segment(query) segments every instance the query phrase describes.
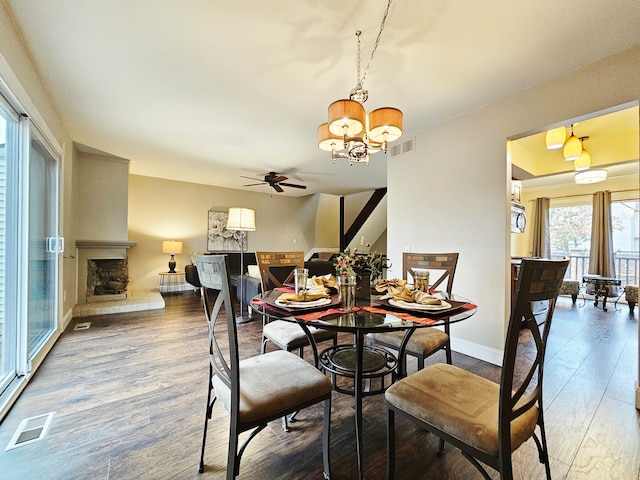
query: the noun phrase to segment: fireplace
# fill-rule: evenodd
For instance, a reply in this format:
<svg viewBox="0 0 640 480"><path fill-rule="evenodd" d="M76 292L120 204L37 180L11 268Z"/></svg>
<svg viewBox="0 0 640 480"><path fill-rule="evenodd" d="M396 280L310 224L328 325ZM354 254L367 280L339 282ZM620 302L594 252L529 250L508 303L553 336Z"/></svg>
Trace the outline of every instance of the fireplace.
<svg viewBox="0 0 640 480"><path fill-rule="evenodd" d="M116 258L112 259L87 259L87 302L98 301L106 301L126 299L126 294L128 282L128 270L127 259Z"/></svg>
<svg viewBox="0 0 640 480"><path fill-rule="evenodd" d="M78 251L78 304L126 300L129 281L127 254L127 249L135 245L135 242L106 240L101 241L77 240L76 244Z"/></svg>

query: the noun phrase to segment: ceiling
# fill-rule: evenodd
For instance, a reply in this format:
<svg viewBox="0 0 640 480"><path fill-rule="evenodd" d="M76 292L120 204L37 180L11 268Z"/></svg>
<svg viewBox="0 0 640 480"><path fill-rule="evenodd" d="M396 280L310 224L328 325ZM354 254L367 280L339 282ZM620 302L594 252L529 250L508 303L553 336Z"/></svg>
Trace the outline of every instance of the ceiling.
<svg viewBox="0 0 640 480"><path fill-rule="evenodd" d="M583 138L583 148L588 151L591 157L591 169L607 169L608 178L627 175L639 175L638 164L640 146L639 109L638 105L620 109L620 110L595 113L587 118L566 121L567 136L574 132L576 137ZM573 161L565 161L562 149L550 150L546 148L546 130L514 139L509 147L512 164L512 178L523 181L523 187L538 187L570 183L574 183L575 170Z"/></svg>
<svg viewBox="0 0 640 480"><path fill-rule="evenodd" d="M240 176L261 176L272 170L289 176L291 182L307 184L308 190L286 189L283 195L304 195L317 192L347 194L386 186L386 161L374 155L370 166L332 163L327 152L317 149L316 130L326 119L328 103L347 96L356 83L356 30L362 30L362 71L366 69L386 4L386 0L247 0L227 3L220 0L159 1L155 0L2 0L8 7L69 135L78 145L131 160L130 173L263 192L274 192L267 186L242 187L248 182ZM405 139L428 127L556 77L640 43L640 3L636 0L563 0L490 0L479 2L456 0L396 0L392 5L380 43L363 86L369 90L368 110L391 105L404 111Z"/></svg>

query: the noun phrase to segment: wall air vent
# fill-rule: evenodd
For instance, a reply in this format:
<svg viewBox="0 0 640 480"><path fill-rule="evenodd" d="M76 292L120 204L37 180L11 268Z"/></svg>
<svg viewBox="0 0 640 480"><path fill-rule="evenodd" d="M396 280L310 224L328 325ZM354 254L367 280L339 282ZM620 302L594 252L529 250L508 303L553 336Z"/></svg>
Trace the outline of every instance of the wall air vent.
<svg viewBox="0 0 640 480"><path fill-rule="evenodd" d="M389 149L390 157L395 157L407 153L415 151L415 137L395 145L392 145Z"/></svg>

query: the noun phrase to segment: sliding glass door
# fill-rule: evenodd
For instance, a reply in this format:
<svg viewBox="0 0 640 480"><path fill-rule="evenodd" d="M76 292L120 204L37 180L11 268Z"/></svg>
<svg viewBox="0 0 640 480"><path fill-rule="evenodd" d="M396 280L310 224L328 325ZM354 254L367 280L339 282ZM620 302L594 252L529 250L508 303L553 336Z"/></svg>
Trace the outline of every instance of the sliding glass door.
<svg viewBox="0 0 640 480"><path fill-rule="evenodd" d="M12 241L14 237L9 234L16 209L16 174L15 170L18 147L18 131L19 117L15 111L11 109L7 102L0 95L0 337L0 392L3 392L16 376L17 346L17 322L14 322L16 302L11 300L15 298L15 276L8 273L15 267L15 262L11 262L14 245Z"/></svg>
<svg viewBox="0 0 640 480"><path fill-rule="evenodd" d="M54 330L56 325L57 253L59 249L57 229L57 161L47 150L41 140L32 130L29 151L29 183L28 266L28 315L27 355L30 361Z"/></svg>
<svg viewBox="0 0 640 480"><path fill-rule="evenodd" d="M32 361L43 352L42 348L53 335L58 324L57 305L58 254L62 249L61 240L58 236L58 178L59 162L35 127L25 115L20 115L0 93L0 406L4 409L5 403L20 382L31 370Z"/></svg>

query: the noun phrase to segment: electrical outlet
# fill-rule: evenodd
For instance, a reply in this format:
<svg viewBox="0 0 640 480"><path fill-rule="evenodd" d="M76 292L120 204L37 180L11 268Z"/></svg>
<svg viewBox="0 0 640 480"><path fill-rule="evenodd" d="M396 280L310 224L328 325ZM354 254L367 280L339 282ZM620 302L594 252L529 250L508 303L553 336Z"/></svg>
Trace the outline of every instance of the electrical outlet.
<svg viewBox="0 0 640 480"><path fill-rule="evenodd" d="M404 247L404 252L410 252L410 246L406 245Z"/></svg>
<svg viewBox="0 0 640 480"><path fill-rule="evenodd" d="M66 303L67 297L67 293L65 289L63 292L63 301L65 301Z"/></svg>
<svg viewBox="0 0 640 480"><path fill-rule="evenodd" d="M297 239L295 238L293 238L292 242L294 245L297 244Z"/></svg>

